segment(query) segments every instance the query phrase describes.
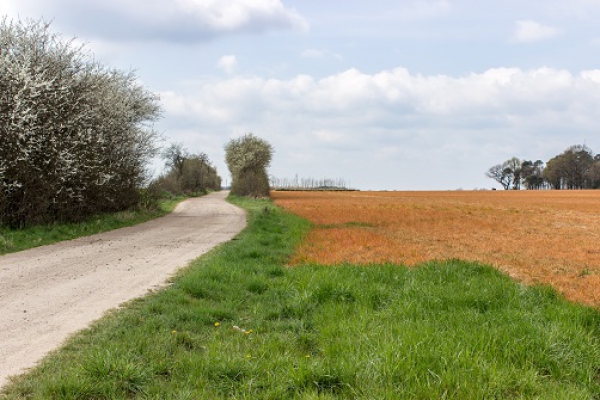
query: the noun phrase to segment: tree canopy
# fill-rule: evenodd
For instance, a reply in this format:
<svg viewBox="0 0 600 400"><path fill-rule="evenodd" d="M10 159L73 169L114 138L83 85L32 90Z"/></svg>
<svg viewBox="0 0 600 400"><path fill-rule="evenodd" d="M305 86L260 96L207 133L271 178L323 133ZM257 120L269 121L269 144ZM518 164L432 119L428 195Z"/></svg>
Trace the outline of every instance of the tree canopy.
<svg viewBox="0 0 600 400"><path fill-rule="evenodd" d="M257 197L269 197L269 193L270 189L268 176L266 170L271 161L273 153L273 148L268 142L250 133L237 139L233 139L225 145L226 158L226 162L232 176L231 193L238 196Z"/></svg>
<svg viewBox="0 0 600 400"><path fill-rule="evenodd" d="M522 160L514 157L500 164L494 165L486 172L486 176L495 180L506 189L520 189L522 184L528 189L600 189L600 155L595 155L590 148L584 145L569 146L565 151L549 160L544 167L544 162L540 160L533 161L529 160Z"/></svg>
<svg viewBox="0 0 600 400"><path fill-rule="evenodd" d="M173 143L163 150L162 156L168 168L167 172L158 178L154 183L159 189L175 194L183 194L188 195L192 194L205 193L209 191L217 191L221 189L221 178L205 153L191 154L185 149L181 143Z"/></svg>

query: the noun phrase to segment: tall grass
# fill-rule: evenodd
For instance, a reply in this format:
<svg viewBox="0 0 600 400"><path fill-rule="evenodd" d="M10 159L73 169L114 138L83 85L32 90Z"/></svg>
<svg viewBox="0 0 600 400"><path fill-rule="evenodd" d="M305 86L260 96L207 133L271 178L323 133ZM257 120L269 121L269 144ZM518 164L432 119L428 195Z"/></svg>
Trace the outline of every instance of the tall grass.
<svg viewBox="0 0 600 400"><path fill-rule="evenodd" d="M78 223L57 223L48 225L34 226L18 230L0 227L0 255L24 250L61 241L108 231L145 222L158 217L163 216L172 211L175 207L185 197L177 197L160 201L158 209L144 209L97 215Z"/></svg>
<svg viewBox="0 0 600 400"><path fill-rule="evenodd" d="M490 267L455 260L431 262L416 269L387 265L325 267L311 264L288 269L285 263L309 227L306 221L273 207L268 201L237 201L250 212L249 227L233 241L204 256L175 278L172 287L133 302L74 338L32 372L14 381L3 393L7 399L401 399L591 399L600 397L600 314L597 310L566 302L550 288L521 286Z"/></svg>

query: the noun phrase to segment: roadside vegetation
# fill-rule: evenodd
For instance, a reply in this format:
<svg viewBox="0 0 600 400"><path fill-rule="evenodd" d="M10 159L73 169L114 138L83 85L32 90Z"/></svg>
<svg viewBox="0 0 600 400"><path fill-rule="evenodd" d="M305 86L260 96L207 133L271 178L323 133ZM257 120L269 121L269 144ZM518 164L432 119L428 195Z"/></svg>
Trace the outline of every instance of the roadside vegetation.
<svg viewBox="0 0 600 400"><path fill-rule="evenodd" d="M151 185L152 190L162 194L166 193L170 195L186 195L190 196L208 193L210 191L217 191L221 189L221 178L205 153L192 154L180 143L172 143L162 151L162 158L165 160L166 168L165 172L153 181Z"/></svg>
<svg viewBox="0 0 600 400"><path fill-rule="evenodd" d="M16 230L5 227L0 227L0 255L11 253L75 238L100 233L141 223L163 216L173 211L176 205L186 197L180 196L165 198L158 201L158 205L151 208L142 208L106 214L99 214L80 222L66 223L56 223L44 225L38 225Z"/></svg>
<svg viewBox="0 0 600 400"><path fill-rule="evenodd" d="M146 181L146 166L157 150L155 143L158 137L151 124L160 117L161 112L157 96L141 86L133 73L115 70L100 64L83 48L51 31L50 24L42 20L13 21L0 17L0 138L0 225L18 229L29 226L59 222L79 222L95 214L128 210L138 207L142 195L140 191Z"/></svg>
<svg viewBox="0 0 600 400"><path fill-rule="evenodd" d="M307 221L273 206L268 200L238 200L234 201L249 211L249 225L236 239L203 256L176 277L171 286L119 309L78 335L25 376L17 378L2 393L6 399L245 399L505 399L509 398L588 399L600 397L600 313L595 309L567 302L549 287L529 287L515 282L493 268L457 260L428 262L415 269L388 264L323 266L311 263L288 268L287 262L311 226Z"/></svg>
<svg viewBox="0 0 600 400"><path fill-rule="evenodd" d="M270 194L269 177L268 179L267 168L271 162L274 151L272 145L265 140L258 137L251 133L248 133L239 138L231 140L224 146L226 163L232 176L231 193L236 196L241 196L255 198L268 198Z"/></svg>

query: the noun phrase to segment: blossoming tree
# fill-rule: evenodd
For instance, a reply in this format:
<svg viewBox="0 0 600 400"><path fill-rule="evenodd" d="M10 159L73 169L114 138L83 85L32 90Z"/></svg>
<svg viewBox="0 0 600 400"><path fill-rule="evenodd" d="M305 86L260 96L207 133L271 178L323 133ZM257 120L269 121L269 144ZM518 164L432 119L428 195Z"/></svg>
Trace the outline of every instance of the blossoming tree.
<svg viewBox="0 0 600 400"><path fill-rule="evenodd" d="M51 32L49 24L42 21L10 21L5 18L0 21L0 224L21 227L28 224L77 220L94 213L126 209L136 204L145 175L145 165L154 154L157 135L150 124L160 116L158 98L139 84L134 74L109 69L94 61L83 48Z"/></svg>

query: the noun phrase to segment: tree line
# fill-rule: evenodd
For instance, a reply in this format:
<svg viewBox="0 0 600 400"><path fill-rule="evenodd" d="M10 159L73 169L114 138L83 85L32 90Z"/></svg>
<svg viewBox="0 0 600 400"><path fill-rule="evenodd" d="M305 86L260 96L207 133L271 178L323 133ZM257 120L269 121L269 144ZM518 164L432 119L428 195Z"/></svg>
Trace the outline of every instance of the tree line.
<svg viewBox="0 0 600 400"><path fill-rule="evenodd" d="M163 150L162 155L167 168L165 173L159 176L151 185L152 188L175 195L195 195L220 190L222 179L219 175L216 168L210 161L207 155L202 152L196 154L190 153L185 149L181 143L174 143Z"/></svg>
<svg viewBox="0 0 600 400"><path fill-rule="evenodd" d="M248 133L239 138L230 140L224 147L225 153L225 160L232 177L231 195L259 198L269 197L270 187L267 170L273 155L273 149L270 143L252 134ZM179 143L175 143L166 148L162 154L167 168L166 172L155 180L151 186L168 193L190 195L220 190L222 182L221 178L205 153L191 154Z"/></svg>
<svg viewBox="0 0 600 400"><path fill-rule="evenodd" d="M592 150L585 145L575 145L569 147L560 154L553 157L545 163L541 160L521 160L517 156L489 168L485 175L501 184L505 190L513 189L518 190L522 188L533 190L550 189L558 190L589 189L600 189L600 154L594 154Z"/></svg>
<svg viewBox="0 0 600 400"><path fill-rule="evenodd" d="M323 178L319 179L310 177L299 177L297 174L293 179L285 178L278 178L274 176L270 176L270 185L272 189L277 190L350 190L349 186L344 179L340 178L336 179L328 178Z"/></svg>

